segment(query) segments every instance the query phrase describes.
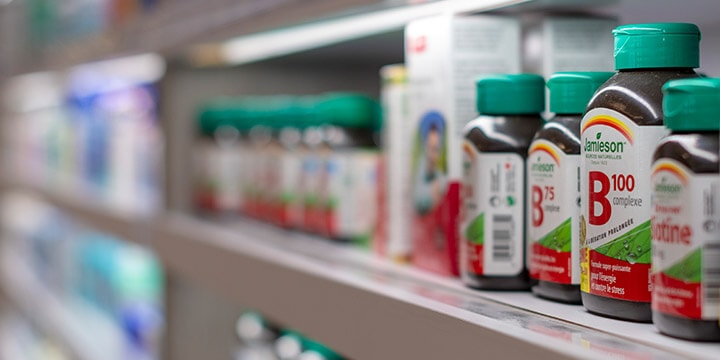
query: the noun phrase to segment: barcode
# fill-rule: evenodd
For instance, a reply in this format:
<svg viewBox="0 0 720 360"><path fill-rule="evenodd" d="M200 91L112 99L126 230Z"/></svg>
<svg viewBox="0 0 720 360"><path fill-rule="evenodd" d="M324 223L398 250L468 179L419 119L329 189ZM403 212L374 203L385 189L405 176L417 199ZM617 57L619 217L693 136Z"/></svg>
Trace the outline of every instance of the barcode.
<svg viewBox="0 0 720 360"><path fill-rule="evenodd" d="M512 238L514 227L513 219L512 215L493 215L492 220L492 241L493 239L492 248L493 261L511 261L514 249Z"/></svg>
<svg viewBox="0 0 720 360"><path fill-rule="evenodd" d="M712 243L710 244L705 244L703 250L703 272L702 276L703 292L705 300L705 306L717 307L720 303L720 243Z"/></svg>

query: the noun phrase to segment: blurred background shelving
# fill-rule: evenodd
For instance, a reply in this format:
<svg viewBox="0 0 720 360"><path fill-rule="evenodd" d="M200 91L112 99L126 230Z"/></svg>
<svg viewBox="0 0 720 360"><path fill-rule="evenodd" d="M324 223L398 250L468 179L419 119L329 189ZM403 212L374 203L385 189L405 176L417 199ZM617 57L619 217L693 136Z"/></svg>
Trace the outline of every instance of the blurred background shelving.
<svg viewBox="0 0 720 360"><path fill-rule="evenodd" d="M315 0L101 1L0 0L0 80L3 84L2 145L25 139L15 124L27 118L41 118L71 97L81 111L104 111L111 115L128 111L88 104L89 93L104 95L83 82L87 73L102 74L107 84L123 78L115 90L152 99L147 107L129 111L137 120L130 130L117 126L113 131L144 131L141 139L122 137L108 148L141 148L153 154L144 161L130 160L119 168L149 174L147 179L128 178L121 185L89 182L81 176L40 168L2 154L2 190L3 198L28 197L124 244L152 250L163 269L162 330L146 336L160 342L150 346L157 356L168 359L229 358L239 345L235 332L237 316L245 309L254 309L323 342L350 358L433 358L482 356L516 358L532 354L537 359L617 357L627 359L720 358L720 345L694 343L663 337L649 324L633 324L591 316L580 307L543 302L526 293L493 293L467 290L456 280L422 273L378 259L356 249L249 220L199 216L192 211L191 180L187 166L195 136L194 119L199 105L212 98L242 94L306 94L345 89L377 95L380 87L379 67L403 61L403 27L410 21L424 16L451 13L503 13L528 19L549 14L591 14L617 17L620 22L685 21L697 23L703 31L701 71L711 75L720 75L720 25L716 18L720 4L713 0L674 1L670 0L547 0L329 1ZM111 348L124 349L122 323L86 304L80 306L72 290L51 291L22 262L36 253L17 246L18 229L3 225L2 283L8 308L17 310L8 323L57 340L60 358L113 359ZM127 203L107 194L107 186L144 201ZM18 205L3 207L3 218L17 216ZM142 72L126 71L144 60ZM2 351L15 351L4 339ZM33 326L15 319L24 314ZM114 4L110 9L92 5Z"/></svg>

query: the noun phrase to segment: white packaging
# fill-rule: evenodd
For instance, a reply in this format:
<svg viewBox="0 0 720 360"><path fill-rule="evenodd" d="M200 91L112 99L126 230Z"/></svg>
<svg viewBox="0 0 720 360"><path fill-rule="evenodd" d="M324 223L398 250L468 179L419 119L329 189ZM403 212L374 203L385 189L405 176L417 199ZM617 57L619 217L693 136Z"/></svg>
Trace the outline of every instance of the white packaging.
<svg viewBox="0 0 720 360"><path fill-rule="evenodd" d="M413 125L406 130L412 132L412 192L413 262L420 267L443 274L458 274L458 218L460 206L461 156L462 131L467 122L476 117L475 102L476 98L475 81L484 74L503 73L518 73L521 69L520 49L521 35L521 25L515 18L496 16L458 16L444 15L413 21L406 28L406 62L410 87L409 110Z"/></svg>
<svg viewBox="0 0 720 360"><path fill-rule="evenodd" d="M406 67L402 64L384 66L380 72L382 84L381 92L384 124L382 134L383 152L382 159L383 173L379 180L379 214L375 237L375 249L381 255L399 262L405 262L409 259L412 243L410 235L411 211L410 193L411 179L411 171L412 129L413 125L408 110L408 91Z"/></svg>
<svg viewBox="0 0 720 360"><path fill-rule="evenodd" d="M614 39L611 31L619 24L615 19L591 17L577 17L555 16L543 18L527 25L524 37L524 45L525 71L539 73L547 79L556 72L569 71L613 71L614 67Z"/></svg>

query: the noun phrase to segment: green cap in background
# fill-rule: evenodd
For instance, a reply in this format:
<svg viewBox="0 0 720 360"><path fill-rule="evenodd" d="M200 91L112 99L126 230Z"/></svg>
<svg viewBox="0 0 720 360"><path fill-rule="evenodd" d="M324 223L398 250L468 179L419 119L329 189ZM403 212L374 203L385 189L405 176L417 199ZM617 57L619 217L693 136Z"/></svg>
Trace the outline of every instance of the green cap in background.
<svg viewBox="0 0 720 360"><path fill-rule="evenodd" d="M214 136L219 128L226 126L232 127L236 129L241 133L249 129L248 122L251 114L247 110L245 105L241 100L227 98L213 101L202 107L197 119L197 125L200 133L207 136Z"/></svg>
<svg viewBox="0 0 720 360"><path fill-rule="evenodd" d="M547 85L550 91L550 111L559 114L582 114L587 106L589 101L599 87L609 79L615 73L609 72L559 72L552 75L548 81Z"/></svg>
<svg viewBox="0 0 720 360"><path fill-rule="evenodd" d="M619 26L613 32L615 43L614 57L615 61L615 69L660 68L672 68L676 67L695 68L699 67L699 42L701 37L699 29L696 25L687 23L649 23L645 24L632 24Z"/></svg>
<svg viewBox="0 0 720 360"><path fill-rule="evenodd" d="M380 117L380 108L378 103L371 98L364 95L352 93L328 93L319 99L316 108L318 120L325 124L341 127L354 128L364 128L375 129L379 127Z"/></svg>
<svg viewBox="0 0 720 360"><path fill-rule="evenodd" d="M720 78L694 78L668 81L663 87L664 96L663 101L664 123L666 127L672 130L689 131L708 131L720 129Z"/></svg>
<svg viewBox="0 0 720 360"><path fill-rule="evenodd" d="M496 115L507 115L536 114L544 111L545 95L545 84L544 80L541 76L533 74L498 74L484 77L477 81L477 110L479 114Z"/></svg>
<svg viewBox="0 0 720 360"><path fill-rule="evenodd" d="M328 360L341 360L344 358L342 356L333 350L321 343L303 336L303 343L304 353L314 353L323 359ZM318 356L314 357L318 359Z"/></svg>

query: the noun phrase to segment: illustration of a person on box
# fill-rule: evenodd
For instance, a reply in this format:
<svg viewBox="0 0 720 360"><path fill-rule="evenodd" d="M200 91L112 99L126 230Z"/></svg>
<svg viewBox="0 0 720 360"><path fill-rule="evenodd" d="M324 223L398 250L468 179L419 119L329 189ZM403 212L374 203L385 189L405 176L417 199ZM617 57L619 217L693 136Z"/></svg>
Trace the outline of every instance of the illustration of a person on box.
<svg viewBox="0 0 720 360"><path fill-rule="evenodd" d="M437 273L449 275L453 273L453 259L451 255L454 251L448 242L449 238L447 232L452 221L448 205L448 186L446 151L447 145L446 123L444 117L440 113L432 111L425 114L420 121L413 151L413 184L412 194L415 211L415 218L413 222L413 245L412 262L419 267Z"/></svg>
<svg viewBox="0 0 720 360"><path fill-rule="evenodd" d="M416 210L419 214L427 214L432 212L444 198L447 186L446 163L444 147L445 133L445 122L442 116L436 112L429 112L421 119L419 130L419 141L415 145L413 162L415 171L414 176L414 203Z"/></svg>

